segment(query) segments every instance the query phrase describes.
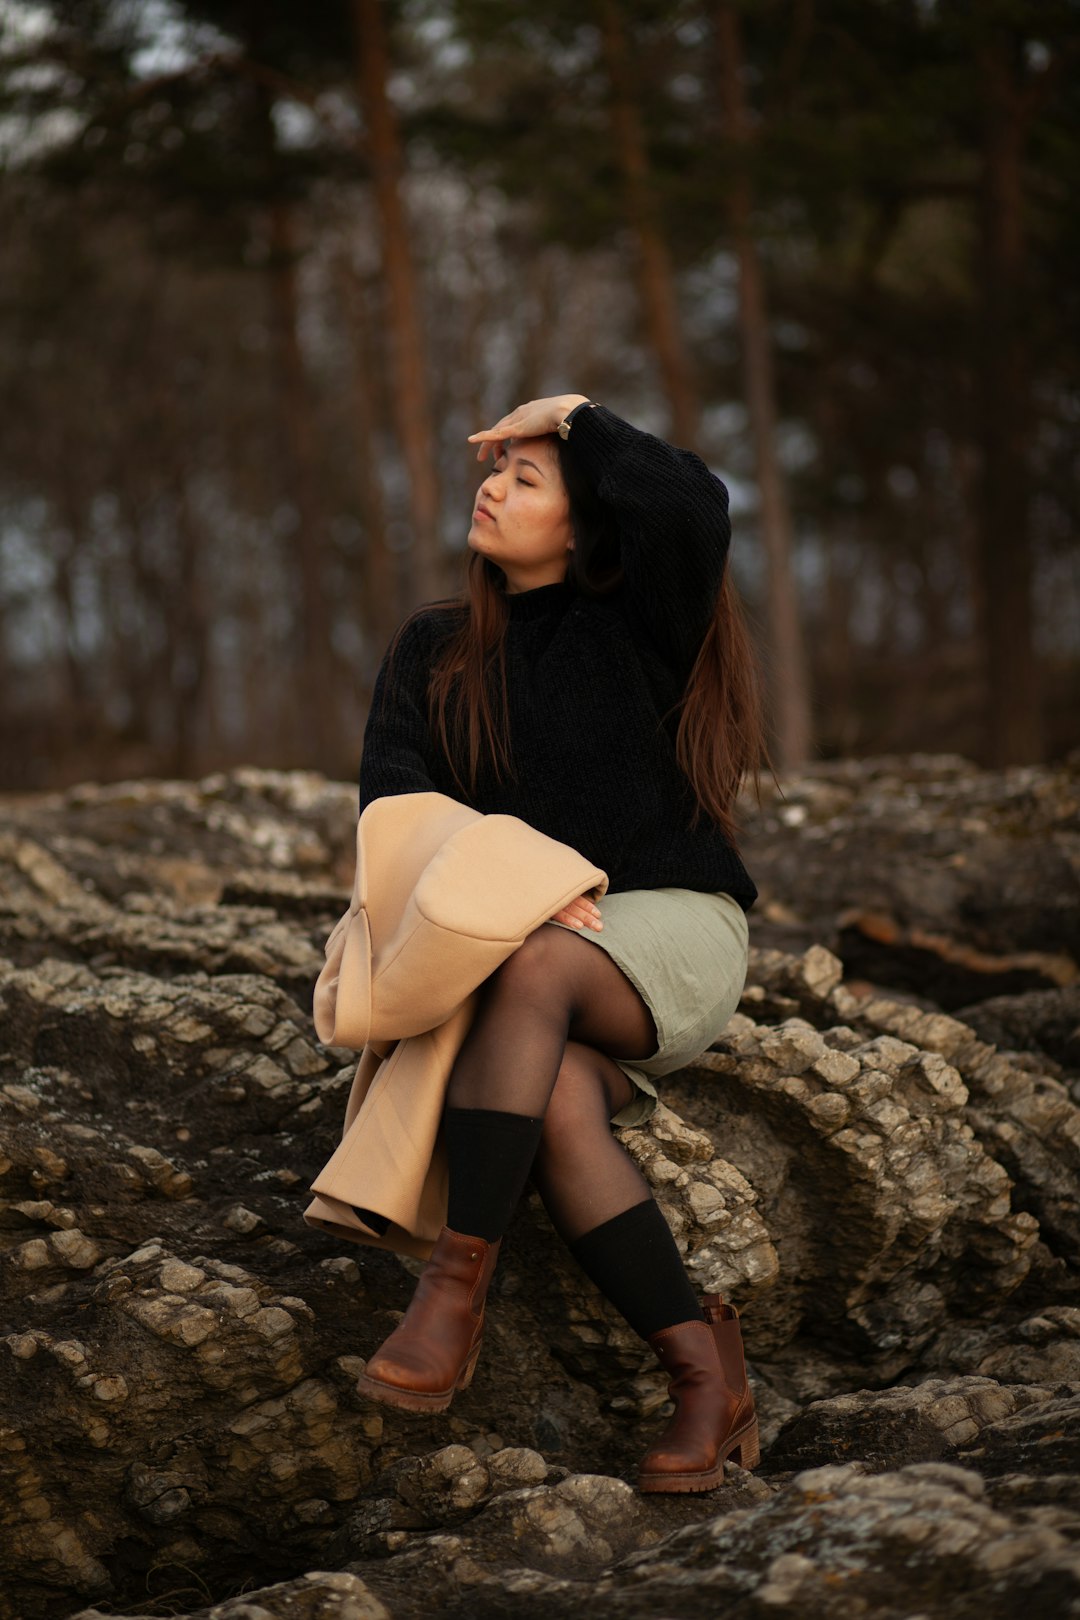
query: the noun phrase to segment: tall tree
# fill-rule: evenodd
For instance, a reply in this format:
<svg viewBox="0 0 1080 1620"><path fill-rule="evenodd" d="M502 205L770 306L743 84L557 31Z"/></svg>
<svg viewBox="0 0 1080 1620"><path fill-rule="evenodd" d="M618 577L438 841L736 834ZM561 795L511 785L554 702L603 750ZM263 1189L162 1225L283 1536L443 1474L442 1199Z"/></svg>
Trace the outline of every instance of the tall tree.
<svg viewBox="0 0 1080 1620"><path fill-rule="evenodd" d="M646 326L661 375L670 411L673 438L681 445L694 448L698 440L700 404L680 317L674 267L658 205L645 136L630 42L620 0L594 0L611 88L611 117L615 151L623 188L626 216L635 237L640 291Z"/></svg>
<svg viewBox="0 0 1080 1620"><path fill-rule="evenodd" d="M419 601L442 595L442 571L439 550L439 487L427 365L421 323L421 307L404 195L405 158L396 112L389 93L390 61L382 0L350 0L355 42L357 83L367 131L368 161L380 223L384 291L392 348L391 391L397 432L408 475L415 561L412 570L412 585Z"/></svg>
<svg viewBox="0 0 1080 1620"><path fill-rule="evenodd" d="M1042 707L1033 626L1030 444L1032 435L1031 372L1025 304L1030 295L1025 157L1033 117L1063 64L1060 54L1032 77L1024 66L1025 31L1003 17L986 18L976 52L982 131L982 174L979 245L982 329L980 559L987 699L986 755L995 765L1039 761L1044 754Z"/></svg>
<svg viewBox="0 0 1080 1620"><path fill-rule="evenodd" d="M819 748L935 747L980 753L984 713L1000 755L1016 754L1017 723L994 724L1019 689L1008 673L1027 652L1040 669L1049 752L1076 744L1075 535L1080 525L1074 378L1080 362L1080 215L1068 205L1080 159L1075 1L746 0L738 5L750 141L741 153L723 131L714 0L610 0L631 76L616 99L600 0L382 0L416 315L448 509L463 509L476 471L463 440L479 415L525 393L575 386L648 419L663 409L662 368L647 311L625 170L634 151L703 405L699 439L739 494L760 481L758 441L745 412L743 258L717 176L749 175L743 218L766 296L757 305L792 508ZM324 767L352 775L370 665L404 606L441 588L407 589L417 529L392 380L396 347L357 79L354 3L299 9L288 0L172 0L166 9L113 0L54 0L61 27L0 48L0 120L9 144L0 185L0 257L6 342L0 348L0 728L10 780L47 782L54 773L202 770L240 758L286 764L306 759L305 647L335 651L331 686L344 708ZM733 560L761 623L768 594L764 553L737 548ZM325 598L329 637L303 626L312 586ZM973 580L1000 620L972 626ZM363 283L355 303L337 281L342 263ZM615 139L615 102L632 114L630 139ZM257 86L273 129L255 118ZM300 543L315 526L319 558Z"/></svg>
<svg viewBox="0 0 1080 1620"><path fill-rule="evenodd" d="M773 723L780 765L789 770L801 766L809 756L812 738L808 671L793 564L794 543L791 508L777 444L778 414L764 273L754 234L754 195L748 158L753 136L744 87L744 67L739 12L731 0L716 0L715 17L723 130L727 140L725 182L731 234L738 267L738 316L747 406L760 501L760 534L766 561L768 633L771 649Z"/></svg>
<svg viewBox="0 0 1080 1620"><path fill-rule="evenodd" d="M301 309L297 276L302 253L298 238L298 201L284 184L278 157L270 91L258 80L251 86L265 169L267 255L265 269L279 374L277 395L292 496L297 519L293 544L299 585L297 619L297 709L293 725L298 762L315 768L331 758L340 729L332 652L333 616L329 595L328 518L323 499L314 401L300 335ZM258 51L257 35L251 46Z"/></svg>
<svg viewBox="0 0 1080 1620"><path fill-rule="evenodd" d="M374 648L382 651L404 610L397 574L396 560L386 544L386 505L374 448L378 429L378 395L375 385L375 345L366 289L346 250L337 254L336 274L341 303L346 312L350 346L349 372L353 417L354 466L358 500L366 530L364 598L361 611Z"/></svg>

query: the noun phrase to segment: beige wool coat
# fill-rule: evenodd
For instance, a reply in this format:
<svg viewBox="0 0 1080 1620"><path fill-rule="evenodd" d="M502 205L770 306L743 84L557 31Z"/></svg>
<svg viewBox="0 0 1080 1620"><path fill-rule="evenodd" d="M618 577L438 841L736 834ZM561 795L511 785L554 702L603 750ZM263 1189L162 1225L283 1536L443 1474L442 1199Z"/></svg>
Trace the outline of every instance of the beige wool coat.
<svg viewBox="0 0 1080 1620"><path fill-rule="evenodd" d="M607 892L608 876L576 851L512 816L477 812L438 792L422 792L375 799L358 821L356 870L350 905L329 936L314 996L314 1022L320 1042L361 1052L347 1105L342 1142L313 1182L304 1220L343 1238L427 1258L447 1215L447 1176L439 1128L450 1071L474 1014L477 988L532 932L573 899L590 891L596 898ZM376 1212L391 1223L383 1236L357 1217L355 1208Z"/></svg>

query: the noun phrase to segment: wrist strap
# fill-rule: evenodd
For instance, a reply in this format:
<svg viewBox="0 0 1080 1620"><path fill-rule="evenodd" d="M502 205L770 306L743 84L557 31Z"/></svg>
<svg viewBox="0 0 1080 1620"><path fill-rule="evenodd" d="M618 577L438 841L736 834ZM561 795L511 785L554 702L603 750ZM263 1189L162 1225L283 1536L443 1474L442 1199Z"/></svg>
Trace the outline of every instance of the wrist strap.
<svg viewBox="0 0 1080 1620"><path fill-rule="evenodd" d="M564 441L568 439L571 425L578 413L586 409L595 408L596 402L588 400L581 402L570 410L562 422L558 424L557 433Z"/></svg>

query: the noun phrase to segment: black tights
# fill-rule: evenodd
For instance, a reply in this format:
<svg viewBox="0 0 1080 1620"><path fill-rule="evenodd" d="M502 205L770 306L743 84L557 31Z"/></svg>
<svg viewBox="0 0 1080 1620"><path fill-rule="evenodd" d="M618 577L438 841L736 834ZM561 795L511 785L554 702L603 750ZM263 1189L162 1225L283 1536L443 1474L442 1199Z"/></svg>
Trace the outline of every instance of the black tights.
<svg viewBox="0 0 1080 1620"><path fill-rule="evenodd" d="M653 1017L639 992L603 948L558 925L542 925L481 986L475 1017L453 1068L446 1101L449 1110L485 1110L543 1120L531 1175L554 1225L567 1244L652 1195L646 1180L611 1131L610 1118L631 1100L634 1088L613 1057L630 1060L652 1056L658 1044ZM451 1151L451 1202L454 1198L454 1155Z"/></svg>
<svg viewBox="0 0 1080 1620"><path fill-rule="evenodd" d="M477 1011L451 1075L445 1121L450 1177L448 1223L452 1229L491 1239L501 1237L529 1170L555 1227L589 1277L644 1339L677 1323L703 1317L672 1236L643 1176L611 1131L611 1117L629 1103L634 1088L613 1058L646 1058L657 1049L656 1029L643 998L603 948L559 926L542 925L482 986Z"/></svg>
<svg viewBox="0 0 1080 1620"><path fill-rule="evenodd" d="M488 1239L501 1237L529 1170L554 1226L587 1274L643 1339L675 1324L701 1318L701 1310L670 1231L639 1169L612 1134L609 1119L629 1102L633 1088L613 1058L648 1058L656 1049L656 1027L644 1001L606 951L589 940L576 940L569 928L541 927L484 983L475 1018L451 1075L444 1126L450 1167L450 1227Z"/></svg>

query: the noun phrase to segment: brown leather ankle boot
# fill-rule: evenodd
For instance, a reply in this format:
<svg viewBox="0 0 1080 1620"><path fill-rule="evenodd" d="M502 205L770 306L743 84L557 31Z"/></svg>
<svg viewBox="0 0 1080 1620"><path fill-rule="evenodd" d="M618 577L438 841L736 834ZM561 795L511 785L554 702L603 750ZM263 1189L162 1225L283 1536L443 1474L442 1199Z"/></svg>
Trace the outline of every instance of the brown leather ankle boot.
<svg viewBox="0 0 1080 1620"><path fill-rule="evenodd" d="M730 1455L746 1469L755 1467L760 1459L758 1423L746 1373L740 1326L736 1309L714 1293L703 1300L707 1321L690 1321L660 1331L647 1340L670 1377L669 1392L676 1410L663 1434L646 1455L640 1467L638 1485L642 1492L703 1492L723 1482L723 1462Z"/></svg>
<svg viewBox="0 0 1080 1620"><path fill-rule="evenodd" d="M359 1392L389 1405L417 1411L441 1411L449 1405L456 1390L469 1387L482 1341L486 1295L501 1244L462 1234L443 1226L402 1322L369 1360L357 1386Z"/></svg>

